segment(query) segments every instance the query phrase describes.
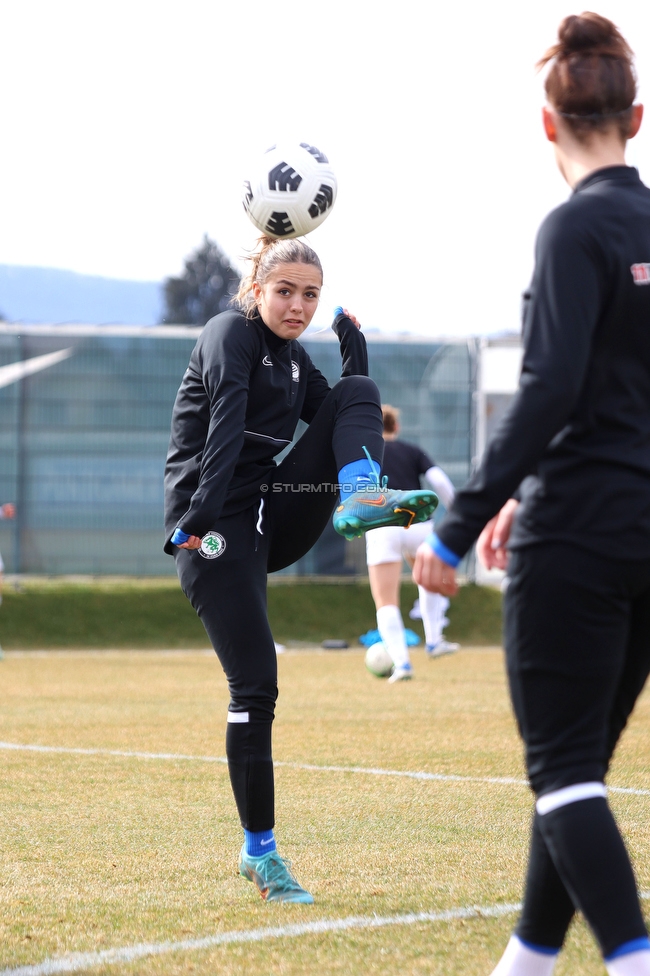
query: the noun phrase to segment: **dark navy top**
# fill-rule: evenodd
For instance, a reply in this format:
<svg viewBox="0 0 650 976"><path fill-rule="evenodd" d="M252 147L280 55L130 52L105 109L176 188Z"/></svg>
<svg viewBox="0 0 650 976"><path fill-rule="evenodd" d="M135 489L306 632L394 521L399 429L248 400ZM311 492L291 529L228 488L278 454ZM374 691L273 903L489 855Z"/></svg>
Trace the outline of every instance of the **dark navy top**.
<svg viewBox="0 0 650 976"><path fill-rule="evenodd" d="M409 490L421 488L420 476L425 474L435 463L429 459L426 453L414 444L398 440L387 440L384 446L384 456L382 466L382 475L388 476L388 487L394 489Z"/></svg>

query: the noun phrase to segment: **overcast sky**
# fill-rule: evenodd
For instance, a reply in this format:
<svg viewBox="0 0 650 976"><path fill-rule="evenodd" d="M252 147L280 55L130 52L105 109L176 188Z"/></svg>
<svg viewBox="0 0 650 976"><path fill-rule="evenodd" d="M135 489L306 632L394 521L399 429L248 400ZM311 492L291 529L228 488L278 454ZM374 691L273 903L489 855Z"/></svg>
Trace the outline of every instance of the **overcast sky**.
<svg viewBox="0 0 650 976"><path fill-rule="evenodd" d="M533 65L554 40L560 18L582 9L557 0L387 4L369 0L319 2L114 0L21 0L0 10L3 172L0 184L0 263L48 266L113 277L155 281L182 272L183 260L208 232L235 261L256 236L242 208L240 186L249 166L270 144L290 138L309 142L326 151L339 179L339 196L330 218L309 237L324 264L326 286L316 325L324 325L338 303L353 309L365 326L438 335L481 333L518 329L520 294L530 277L535 230L546 212L569 195L541 132L542 83ZM636 53L642 96L650 90L650 4L645 0L605 0L592 8L616 21ZM640 136L630 144L628 159L650 183L650 113Z"/></svg>

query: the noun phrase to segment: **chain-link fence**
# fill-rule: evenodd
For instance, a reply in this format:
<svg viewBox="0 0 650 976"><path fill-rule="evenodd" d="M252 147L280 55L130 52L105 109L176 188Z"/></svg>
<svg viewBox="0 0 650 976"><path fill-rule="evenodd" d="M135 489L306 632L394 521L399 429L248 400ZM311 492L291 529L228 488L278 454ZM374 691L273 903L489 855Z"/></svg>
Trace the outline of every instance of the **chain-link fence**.
<svg viewBox="0 0 650 976"><path fill-rule="evenodd" d="M162 552L162 478L174 398L199 330L190 328L28 327L0 325L0 503L12 501L18 510L16 520L0 522L0 544L7 570L14 573L159 575L173 573L173 560ZM473 340L446 342L402 337L369 336L370 373L379 386L383 400L401 409L402 438L419 444L460 485L469 475L474 441L473 396L476 385L476 346ZM349 544L327 529L317 546L290 571L299 574L354 574L365 571L363 545ZM340 355L335 337L324 334L302 340L312 359L332 384L340 376Z"/></svg>

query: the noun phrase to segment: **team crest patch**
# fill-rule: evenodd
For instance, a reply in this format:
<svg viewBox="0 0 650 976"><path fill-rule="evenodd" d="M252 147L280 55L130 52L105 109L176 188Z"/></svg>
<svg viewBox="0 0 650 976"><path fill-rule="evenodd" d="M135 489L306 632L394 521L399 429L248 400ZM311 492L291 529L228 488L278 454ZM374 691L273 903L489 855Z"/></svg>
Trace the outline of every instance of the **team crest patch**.
<svg viewBox="0 0 650 976"><path fill-rule="evenodd" d="M215 531L210 531L203 536L199 552L204 558L213 559L222 555L226 547L226 542L223 536L219 533Z"/></svg>
<svg viewBox="0 0 650 976"><path fill-rule="evenodd" d="M292 368L292 381L299 382L300 374L300 370L298 364L294 361L291 362Z"/></svg>

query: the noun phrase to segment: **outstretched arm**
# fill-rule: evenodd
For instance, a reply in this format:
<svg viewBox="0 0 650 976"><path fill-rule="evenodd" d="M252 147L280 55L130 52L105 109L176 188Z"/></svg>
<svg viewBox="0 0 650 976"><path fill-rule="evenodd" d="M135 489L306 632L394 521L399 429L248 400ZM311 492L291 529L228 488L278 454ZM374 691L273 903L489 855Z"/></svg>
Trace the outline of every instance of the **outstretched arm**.
<svg viewBox="0 0 650 976"><path fill-rule="evenodd" d="M359 321L345 309L340 307L336 309L332 328L339 340L342 362L342 378L354 375L368 375L368 361L366 344ZM329 392L330 388L325 378L314 365L310 363L307 391L300 419L309 424Z"/></svg>
<svg viewBox="0 0 650 976"><path fill-rule="evenodd" d="M559 207L545 222L538 238L536 267L524 321L524 354L519 388L507 412L488 445L478 470L458 493L450 512L435 533L446 549L460 558L465 554L487 524L506 504L526 476L536 469L550 443L570 423L589 369L593 336L602 306L605 275L597 241L573 221L572 214Z"/></svg>
<svg viewBox="0 0 650 976"><path fill-rule="evenodd" d="M332 327L339 340L342 362L341 378L353 375L368 376L368 358L366 341L361 331L360 324L355 316L350 314L346 308L338 307L335 311L335 316Z"/></svg>

